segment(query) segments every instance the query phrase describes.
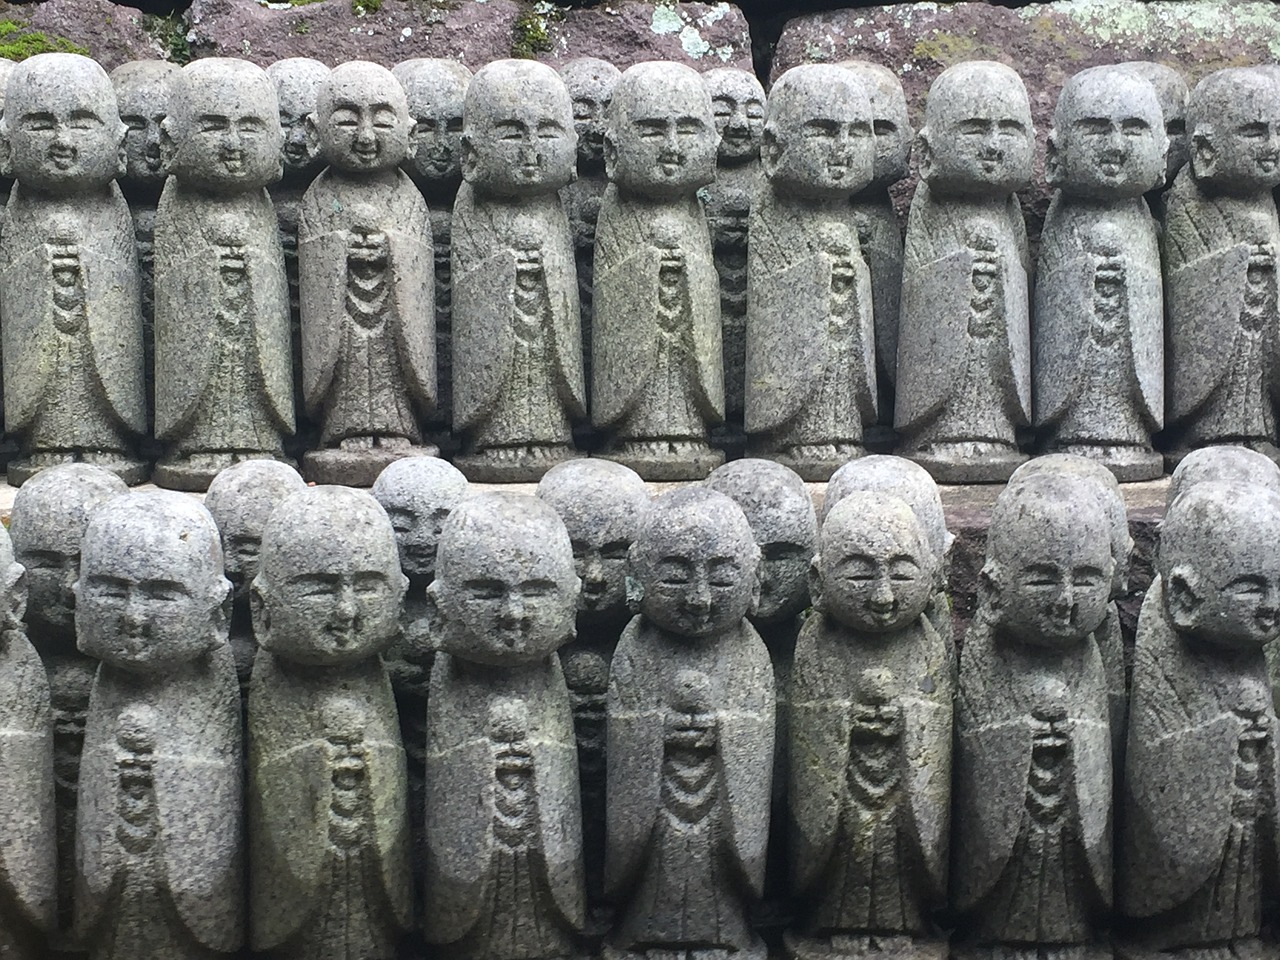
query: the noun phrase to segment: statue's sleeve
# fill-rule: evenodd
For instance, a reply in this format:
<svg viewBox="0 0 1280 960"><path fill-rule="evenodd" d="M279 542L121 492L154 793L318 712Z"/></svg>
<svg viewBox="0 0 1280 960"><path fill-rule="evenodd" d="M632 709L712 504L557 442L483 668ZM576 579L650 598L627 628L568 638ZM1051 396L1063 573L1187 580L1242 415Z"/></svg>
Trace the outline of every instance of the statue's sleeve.
<svg viewBox="0 0 1280 960"><path fill-rule="evenodd" d="M281 430L290 436L295 429L293 356L291 342L289 294L277 218L265 188L253 201L253 235L261 245L249 252L248 271L254 306L254 328L259 370L270 407Z"/></svg>
<svg viewBox="0 0 1280 960"><path fill-rule="evenodd" d="M1077 689L1081 695L1087 690L1096 691L1097 695L1090 698L1091 716L1076 719L1071 736L1075 798L1075 814L1085 857L1090 869L1090 881L1100 903L1110 908L1113 897L1113 847L1112 843L1113 763L1111 747L1111 734L1103 673L1099 664L1092 677Z"/></svg>
<svg viewBox="0 0 1280 960"><path fill-rule="evenodd" d="M1032 392L1034 398L1033 423L1039 428L1056 423L1068 412L1079 392L1081 369L1081 346L1087 336L1094 307L1094 258L1073 241L1071 218L1062 216L1060 210L1061 198L1057 197L1049 210L1042 235L1038 265L1033 316Z"/></svg>
<svg viewBox="0 0 1280 960"><path fill-rule="evenodd" d="M384 679L388 689L378 712L386 721L379 739L367 739L365 743L365 758L372 804L372 825L379 863L383 894L401 931L411 929L413 918L413 882L411 868L412 847L408 803L408 786L406 756L402 745L389 683Z"/></svg>
<svg viewBox="0 0 1280 960"><path fill-rule="evenodd" d="M308 189L300 203L297 258L298 262L303 390L308 413L314 417L321 411L331 386L341 344L341 335L345 320L347 272L346 267L346 225L334 210L342 210L325 175L321 175Z"/></svg>
<svg viewBox="0 0 1280 960"><path fill-rule="evenodd" d="M534 746L542 848L548 872L548 886L561 914L574 929L581 929L585 920L585 897L581 810L578 761L569 696L558 657L553 655L549 660L550 681L540 734L542 741Z"/></svg>
<svg viewBox="0 0 1280 960"><path fill-rule="evenodd" d="M97 935L102 922L114 906L111 900L121 874L125 856L117 838L115 738L118 712L123 705L110 689L114 684L99 667L92 690L86 716L85 733L80 761L77 794L75 860L75 928L80 937L91 939Z"/></svg>
<svg viewBox="0 0 1280 960"><path fill-rule="evenodd" d="M928 897L936 907L945 905L948 887L948 872L950 848L954 685L951 657L944 641L922 615L919 626L929 650L929 675L933 682L933 690L927 693L922 690L904 699L904 747L903 769L911 773L909 801L920 861L925 869Z"/></svg>
<svg viewBox="0 0 1280 960"><path fill-rule="evenodd" d="M878 359L877 376L884 375L891 386L895 380L900 307L903 272L903 237L891 202L886 196L878 200L854 200L853 209L864 258L869 268L872 286L875 352Z"/></svg>
<svg viewBox="0 0 1280 960"><path fill-rule="evenodd" d="M687 248L686 265L694 348L694 359L697 376L694 384L696 404L702 417L710 424L723 423L725 412L725 394L719 274L715 266L709 231L699 201L694 201L699 215L695 218L695 239Z"/></svg>
<svg viewBox="0 0 1280 960"><path fill-rule="evenodd" d="M1129 303L1130 343L1143 412L1151 431L1157 431L1163 428L1165 412L1165 315L1163 282L1156 222L1143 201L1140 212L1140 237L1134 238L1134 253L1126 265L1130 278L1130 289L1150 291L1150 295Z"/></svg>
<svg viewBox="0 0 1280 960"><path fill-rule="evenodd" d="M51 262L46 244L36 241L28 227L35 221L18 188L10 203L4 232L0 242L0 278L4 315L0 331L0 345L4 374L5 428L7 432L20 433L29 427L40 407L49 373L54 367L52 332Z"/></svg>
<svg viewBox="0 0 1280 960"><path fill-rule="evenodd" d="M1008 347L1008 355L1020 424L1030 424L1032 415L1030 318L1031 308L1031 280L1027 263L1025 232L1024 225L1021 230L1021 245L1014 244L1012 251L1005 247L1002 266L1004 321ZM1018 208L1018 224L1023 222Z"/></svg>
<svg viewBox="0 0 1280 960"><path fill-rule="evenodd" d="M434 249L427 205L406 175L400 172L394 201L402 208L404 224L388 231L392 276L397 318L397 346L400 352L400 366L410 391L422 416L434 410L437 397L435 319Z"/></svg>
<svg viewBox="0 0 1280 960"><path fill-rule="evenodd" d="M552 217L553 227L544 241L552 256L544 256L544 268L547 277L551 316L552 343L558 395L572 418L580 418L586 415L587 401L584 374L581 315L575 254L570 239L569 225L563 209L557 204Z"/></svg>

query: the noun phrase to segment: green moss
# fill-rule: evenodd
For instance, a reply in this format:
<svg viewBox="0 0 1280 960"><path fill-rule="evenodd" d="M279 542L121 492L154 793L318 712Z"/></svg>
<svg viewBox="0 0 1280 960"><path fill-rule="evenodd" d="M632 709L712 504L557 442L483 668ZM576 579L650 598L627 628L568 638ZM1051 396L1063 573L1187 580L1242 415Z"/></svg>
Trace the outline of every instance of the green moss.
<svg viewBox="0 0 1280 960"><path fill-rule="evenodd" d="M550 51L551 45L545 20L531 9L520 12L513 25L513 35L511 53L514 58L533 59L538 53Z"/></svg>
<svg viewBox="0 0 1280 960"><path fill-rule="evenodd" d="M357 16L362 16L379 11L382 5L382 0L351 0L351 8L353 13Z"/></svg>
<svg viewBox="0 0 1280 960"><path fill-rule="evenodd" d="M977 58L978 44L971 38L943 31L936 31L929 38L919 40L913 47L912 56L916 58L932 60L944 66L948 66L961 61Z"/></svg>
<svg viewBox="0 0 1280 960"><path fill-rule="evenodd" d="M90 51L86 48L62 37L51 37L40 31L29 30L24 22L6 19L0 21L0 57L16 61L20 61L40 53L55 52L75 53L88 56Z"/></svg>
<svg viewBox="0 0 1280 960"><path fill-rule="evenodd" d="M191 61L191 52L186 38L187 30L184 20L176 13L167 17L152 15L143 15L141 25L145 32L155 40L164 52L165 59L181 65Z"/></svg>
<svg viewBox="0 0 1280 960"><path fill-rule="evenodd" d="M305 35L309 33L310 29L310 24L307 19L300 20L293 26L292 31L295 35Z"/></svg>

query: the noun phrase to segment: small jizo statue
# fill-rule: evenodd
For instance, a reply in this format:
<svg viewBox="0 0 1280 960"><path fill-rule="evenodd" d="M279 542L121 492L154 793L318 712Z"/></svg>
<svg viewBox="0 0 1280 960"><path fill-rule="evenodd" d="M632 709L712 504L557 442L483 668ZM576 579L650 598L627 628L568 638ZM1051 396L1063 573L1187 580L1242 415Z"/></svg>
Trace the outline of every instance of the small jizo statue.
<svg viewBox="0 0 1280 960"><path fill-rule="evenodd" d="M1056 189L1044 222L1038 264L1032 356L1034 422L1047 450L1076 454L1098 461L1123 481L1149 480L1162 475L1164 458L1152 448L1151 435L1162 427L1164 410L1163 303L1157 227L1143 194L1163 182L1166 143L1162 115L1154 88L1145 80L1111 67L1096 67L1071 76L1059 95L1046 158L1046 180Z"/></svg>
<svg viewBox="0 0 1280 960"><path fill-rule="evenodd" d="M556 650L572 639L579 584L567 531L551 506L529 496L491 492L463 501L447 520L439 544L436 579L427 590L438 620L439 653L432 671L427 730L425 933L439 957L451 960L489 960L500 957L533 960L562 960L579 955L576 938L584 923L583 855L577 760L569 698Z"/></svg>
<svg viewBox="0 0 1280 960"><path fill-rule="evenodd" d="M804 909L798 926L784 937L788 955L799 960L882 957L947 957L946 941L939 938L931 917L946 904L951 780L952 708L955 686L949 649L924 613L935 593L938 561L922 524L906 503L885 493L852 491L828 514L810 576L816 611L805 623L797 643L790 697L789 833L791 877Z"/></svg>
<svg viewBox="0 0 1280 960"><path fill-rule="evenodd" d="M57 923L49 938L52 949L67 950L73 946L73 905L75 885L75 829L80 760L91 687L99 663L78 651L76 644L74 584L79 577L82 539L92 513L101 505L129 490L123 481L112 472L97 466L82 463L61 465L41 471L15 493L8 529L16 560L24 566L27 600L25 619L28 635L47 672L52 715L57 841Z"/></svg>
<svg viewBox="0 0 1280 960"><path fill-rule="evenodd" d="M435 403L435 352L431 233L426 204L401 165L410 152L413 128L403 90L387 69L367 61L340 64L320 85L316 113L306 121L329 165L308 188L301 205L298 246L304 395L309 414L321 422L321 449L303 455L303 475L313 481L370 487L386 464L406 456L436 455L437 448L423 446L420 422Z"/></svg>
<svg viewBox="0 0 1280 960"><path fill-rule="evenodd" d="M761 158L767 180L752 206L747 333L746 429L761 453L789 466L808 481L825 482L838 467L863 452L864 424L874 423L877 395L871 275L862 256L850 197L871 182L874 153L871 109L864 90L849 72L830 64L796 66L782 75L771 90Z"/></svg>
<svg viewBox="0 0 1280 960"><path fill-rule="evenodd" d="M3 164L17 181L9 197L0 244L0 297L5 311L2 336L5 433L17 436L21 454L7 466L9 483L19 485L40 470L60 463L89 462L106 468L131 485L147 479L147 465L136 456L137 439L147 428L141 303L133 221L115 178L123 172L124 133L111 80L96 62L78 54L40 54L15 66L9 79L0 136L5 141Z"/></svg>
<svg viewBox="0 0 1280 960"><path fill-rule="evenodd" d="M932 82L926 106L926 122L915 143L922 178L912 201L906 233L898 350L895 425L900 437L900 453L925 466L939 483L1003 482L1025 458L1019 451L1016 430L1030 422L1029 259L1025 228L1015 191L1030 182L1034 141L1029 102L1021 78L1008 66L988 61L969 61L949 67Z"/></svg>
<svg viewBox="0 0 1280 960"><path fill-rule="evenodd" d="M177 489L204 491L220 469L244 459L283 458L282 441L295 427L288 293L277 218L265 186L280 178L282 135L273 84L260 68L240 60L209 58L189 63L175 80L170 112L161 129L169 173L157 212L155 246L156 436L170 448L155 470L155 483Z"/></svg>
<svg viewBox="0 0 1280 960"><path fill-rule="evenodd" d="M1280 493L1280 465L1270 458L1246 447L1231 445L1221 445L1192 451L1183 458L1172 473L1166 495L1165 507L1166 513L1181 493L1207 481L1221 481L1263 486Z"/></svg>
<svg viewBox="0 0 1280 960"><path fill-rule="evenodd" d="M573 178L576 147L571 101L563 82L551 67L530 61L504 60L489 64L476 73L467 91L462 144L464 182L454 206L452 246L455 429L467 433L467 453L454 461L469 479L488 482L535 481L557 463L574 456L571 422L585 415L579 304L571 234L558 191Z"/></svg>
<svg viewBox="0 0 1280 960"><path fill-rule="evenodd" d="M1280 83L1260 70L1233 67L1210 75L1194 87L1188 109L1192 157L1168 194L1164 237L1165 297L1168 312L1167 413L1173 446L1172 463L1195 447L1226 443L1246 445L1276 459L1277 365L1280 361L1280 320L1276 261L1280 232L1272 191L1280 182Z"/></svg>
<svg viewBox="0 0 1280 960"><path fill-rule="evenodd" d="M1168 143L1163 181L1147 193L1147 200L1158 223L1162 226L1165 214L1165 197L1177 174L1189 160L1189 141L1186 121L1189 92L1186 80L1179 71L1167 65L1148 61L1130 61L1116 65L1115 69L1129 73L1150 83L1154 89L1161 109L1163 125Z"/></svg>
<svg viewBox="0 0 1280 960"><path fill-rule="evenodd" d="M217 528L207 511L191 497L172 492L154 491L122 495L94 512L85 531L76 596L76 627L80 651L102 661L92 690L81 761L76 843L76 924L92 960L211 960L239 953L244 926L243 771L240 703L225 611L232 587L225 578Z"/></svg>
<svg viewBox="0 0 1280 960"><path fill-rule="evenodd" d="M685 65L668 62L645 62L628 68L615 86L605 143L606 168L611 182L603 200L596 230L592 403L593 424L611 435L605 456L630 467L647 480L701 479L724 459L707 444L708 429L724 420L724 381L718 281L707 222L696 191L715 179L716 136L710 98L698 74Z"/></svg>
<svg viewBox="0 0 1280 960"><path fill-rule="evenodd" d="M968 630L961 653L957 705L951 905L957 920L953 955L962 958L1019 957L1100 960L1111 955L1100 939L1112 900L1112 751L1106 671L1094 635L1106 619L1113 573L1108 516L1088 481L1079 476L1033 475L1001 492L992 516L978 611Z"/></svg>
<svg viewBox="0 0 1280 960"><path fill-rule="evenodd" d="M653 502L633 546L631 568L638 594L638 615L622 634L611 668L608 707L608 836L606 852L606 887L619 906L618 921L604 948L605 959L682 956L690 960L706 960L731 954L746 960L764 960L767 947L748 923L749 908L763 895L775 726L774 682L767 649L746 618L757 604L759 552L746 519L734 501L712 490L686 486Z"/></svg>
<svg viewBox="0 0 1280 960"><path fill-rule="evenodd" d="M384 511L368 492L324 485L293 494L274 510L264 532L259 570L251 588L254 629L261 648L256 659L248 711L251 941L253 949L286 960L396 960L399 940L412 921L411 843L407 810L406 764L390 682L378 654L394 639L407 581L400 569L394 534Z"/></svg>
<svg viewBox="0 0 1280 960"><path fill-rule="evenodd" d="M1134 957L1166 953L1193 958L1272 956L1275 947L1259 942L1263 908L1277 895L1272 841L1277 827L1277 728L1263 648L1280 636L1280 562L1273 545L1280 532L1280 494L1260 486L1208 480L1180 493L1163 519L1155 579L1144 600L1137 631L1117 873L1118 901Z"/></svg>
<svg viewBox="0 0 1280 960"><path fill-rule="evenodd" d="M4 842L0 844L0 956L8 960L41 960L45 955L46 935L56 928L57 901L54 757L49 684L39 655L26 636L23 620L27 597L23 566L15 561L8 535L0 530L0 806L4 823Z"/></svg>

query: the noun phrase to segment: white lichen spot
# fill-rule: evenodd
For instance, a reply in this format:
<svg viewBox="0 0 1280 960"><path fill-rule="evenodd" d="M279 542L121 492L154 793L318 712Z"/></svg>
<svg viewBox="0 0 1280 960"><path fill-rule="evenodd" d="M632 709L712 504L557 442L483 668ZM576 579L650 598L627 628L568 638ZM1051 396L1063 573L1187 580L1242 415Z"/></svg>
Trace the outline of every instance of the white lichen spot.
<svg viewBox="0 0 1280 960"><path fill-rule="evenodd" d="M806 41L805 46L805 62L824 62L833 59L833 52L816 43L810 41Z"/></svg>
<svg viewBox="0 0 1280 960"><path fill-rule="evenodd" d="M242 55L243 57L248 58L251 53L251 42L247 39L243 39L241 43Z"/></svg>
<svg viewBox="0 0 1280 960"><path fill-rule="evenodd" d="M729 12L729 5L725 1L717 4L710 10L697 19L700 27L708 27L722 20Z"/></svg>
<svg viewBox="0 0 1280 960"><path fill-rule="evenodd" d="M405 26L400 33L399 41L403 42L412 36L412 27Z"/></svg>
<svg viewBox="0 0 1280 960"><path fill-rule="evenodd" d="M683 28L680 32L680 44L686 55L695 60L700 59L712 50L710 43L703 39L697 29L690 25Z"/></svg>
<svg viewBox="0 0 1280 960"><path fill-rule="evenodd" d="M678 13L672 8L656 6L652 14L651 25L652 32L659 35L663 35L679 33L685 26L684 22Z"/></svg>
<svg viewBox="0 0 1280 960"><path fill-rule="evenodd" d="M874 32L874 37L879 43L886 46L890 43L891 35L888 29Z"/></svg>
<svg viewBox="0 0 1280 960"><path fill-rule="evenodd" d="M726 45L715 49L715 54L723 62L728 63L734 58L735 52L733 45Z"/></svg>

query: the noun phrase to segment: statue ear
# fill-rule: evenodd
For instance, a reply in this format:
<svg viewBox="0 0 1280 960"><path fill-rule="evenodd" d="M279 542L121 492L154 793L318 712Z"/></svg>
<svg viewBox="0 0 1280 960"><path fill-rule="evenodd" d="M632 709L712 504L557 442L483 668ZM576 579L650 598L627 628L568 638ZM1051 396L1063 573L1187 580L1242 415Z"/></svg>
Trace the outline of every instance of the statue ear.
<svg viewBox="0 0 1280 960"><path fill-rule="evenodd" d="M434 580L427 587L425 594L424 618L426 622L429 636L436 637L443 635L445 627L445 620L439 604L439 598L440 580Z"/></svg>
<svg viewBox="0 0 1280 960"><path fill-rule="evenodd" d="M747 614L749 616L754 616L758 609L761 597L765 568L762 554L758 546L753 544L756 559L755 572L753 580L751 597Z"/></svg>
<svg viewBox="0 0 1280 960"><path fill-rule="evenodd" d="M824 612L823 583L819 567L819 555L815 554L811 559L808 569L807 579L811 606L815 611Z"/></svg>
<svg viewBox="0 0 1280 960"><path fill-rule="evenodd" d="M1197 612L1202 601L1197 592L1196 577L1193 571L1182 565L1172 568L1163 584L1163 589L1166 612L1177 630L1183 632L1195 628L1198 624Z"/></svg>
<svg viewBox="0 0 1280 960"><path fill-rule="evenodd" d="M127 155L126 140L128 128L123 122L119 126L118 130L117 151L118 159L117 174L117 178L123 178L127 171Z"/></svg>
<svg viewBox="0 0 1280 960"><path fill-rule="evenodd" d="M607 131L604 136L603 143L603 156L606 176L609 181L614 181L617 169L618 157L618 152L617 147L611 132Z"/></svg>
<svg viewBox="0 0 1280 960"><path fill-rule="evenodd" d="M20 564L13 562L5 573L3 586L7 600L7 607L5 611L6 627L19 627L24 619L28 597L28 588L25 568Z"/></svg>
<svg viewBox="0 0 1280 960"><path fill-rule="evenodd" d="M471 134L464 132L460 138L460 167L464 179L470 182L478 172L479 162L478 154Z"/></svg>
<svg viewBox="0 0 1280 960"><path fill-rule="evenodd" d="M993 612L997 612L1001 609L1002 603L999 566L989 559L983 566L979 574L978 583L978 602L979 609L986 609Z"/></svg>
<svg viewBox="0 0 1280 960"><path fill-rule="evenodd" d="M1216 149L1213 145L1210 137L1203 133L1197 132L1192 136L1191 158L1192 172L1196 179L1212 178L1216 171Z"/></svg>
<svg viewBox="0 0 1280 960"><path fill-rule="evenodd" d="M313 160L319 156L321 152L320 132L315 112L307 114L303 119L304 133L308 155Z"/></svg>
<svg viewBox="0 0 1280 960"><path fill-rule="evenodd" d="M12 150L8 121L0 118L0 177L13 178Z"/></svg>
<svg viewBox="0 0 1280 960"><path fill-rule="evenodd" d="M1046 183L1051 187L1059 187L1064 180L1063 159L1057 141L1057 129L1051 129L1046 142L1045 165L1045 175Z"/></svg>
<svg viewBox="0 0 1280 960"><path fill-rule="evenodd" d="M777 171L782 151L775 129L770 125L766 125L762 134L760 152L762 170L767 178L771 180Z"/></svg>
<svg viewBox="0 0 1280 960"><path fill-rule="evenodd" d="M932 172L932 161L929 129L925 125L917 134L914 144L914 155L917 161L919 178L926 181Z"/></svg>
<svg viewBox="0 0 1280 960"><path fill-rule="evenodd" d="M224 586L215 591L214 598L215 604L211 611L213 638L211 649L226 643L228 639L233 606L233 599L234 591L231 583L223 577L221 582Z"/></svg>
<svg viewBox="0 0 1280 960"><path fill-rule="evenodd" d="M254 636L261 648L270 650L271 646L270 629L270 615L266 604L259 576L250 585L249 595L251 620Z"/></svg>
<svg viewBox="0 0 1280 960"><path fill-rule="evenodd" d="M174 138L171 117L167 117L160 123L159 136L159 147L162 164L162 168L166 175L171 173L176 160L177 150L177 143Z"/></svg>

